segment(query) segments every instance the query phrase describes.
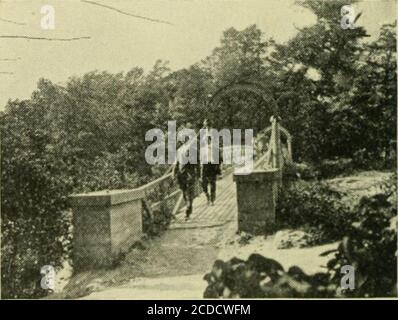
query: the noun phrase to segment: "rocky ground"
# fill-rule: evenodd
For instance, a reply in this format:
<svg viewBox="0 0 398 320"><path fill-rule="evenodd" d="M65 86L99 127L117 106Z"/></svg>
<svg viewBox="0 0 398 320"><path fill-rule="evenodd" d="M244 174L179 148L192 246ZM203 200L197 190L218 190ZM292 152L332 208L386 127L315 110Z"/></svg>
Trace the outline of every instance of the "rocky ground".
<svg viewBox="0 0 398 320"><path fill-rule="evenodd" d="M345 198L348 204L355 205L362 196L368 196L376 193L381 191L380 187L381 183L387 180L392 175L390 172L370 171L364 171L366 172L361 172L348 176L349 177L336 178L329 180L328 183L337 190L342 192L346 192L348 194Z"/></svg>

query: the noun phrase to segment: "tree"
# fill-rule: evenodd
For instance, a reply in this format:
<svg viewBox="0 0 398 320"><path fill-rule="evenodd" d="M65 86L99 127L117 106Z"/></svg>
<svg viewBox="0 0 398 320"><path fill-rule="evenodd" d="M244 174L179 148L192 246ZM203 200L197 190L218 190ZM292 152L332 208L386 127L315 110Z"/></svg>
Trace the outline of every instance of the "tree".
<svg viewBox="0 0 398 320"><path fill-rule="evenodd" d="M2 140L1 150L2 180L1 188L2 196L2 209L1 213L2 229L2 297L7 298L27 298L46 294L39 286L40 278L40 268L45 265L60 266L67 253L70 236L68 218L66 214L66 196L72 191L69 177L65 174L67 167L50 143L51 137L47 125L45 108L33 104L28 101L15 101L8 104L6 111L1 117L0 124Z"/></svg>
<svg viewBox="0 0 398 320"><path fill-rule="evenodd" d="M351 88L347 92L343 92L337 96L335 114L345 115L350 117L347 122L351 124L351 128L347 128L346 139L349 139L353 154L359 161L364 161L370 164L374 162L386 166L388 161L395 163L394 158L390 159L390 150L395 149L396 125L397 82L396 67L396 22L392 24L386 24L381 27L380 34L377 40L364 46L363 52L355 65L355 77Z"/></svg>

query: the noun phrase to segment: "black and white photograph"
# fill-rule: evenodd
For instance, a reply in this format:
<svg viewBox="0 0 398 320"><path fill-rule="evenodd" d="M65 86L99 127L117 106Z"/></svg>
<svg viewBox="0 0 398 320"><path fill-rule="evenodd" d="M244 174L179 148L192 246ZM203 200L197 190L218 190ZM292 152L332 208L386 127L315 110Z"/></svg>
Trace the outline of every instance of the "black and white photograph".
<svg viewBox="0 0 398 320"><path fill-rule="evenodd" d="M191 306L190 314L251 314L249 299L313 299L356 300L397 299L397 229L397 0L0 0L0 96L1 300L154 300L145 311L149 318L165 315L182 318L188 312L176 304L167 308L155 301L201 300ZM211 306L213 299L224 299L224 305Z"/></svg>

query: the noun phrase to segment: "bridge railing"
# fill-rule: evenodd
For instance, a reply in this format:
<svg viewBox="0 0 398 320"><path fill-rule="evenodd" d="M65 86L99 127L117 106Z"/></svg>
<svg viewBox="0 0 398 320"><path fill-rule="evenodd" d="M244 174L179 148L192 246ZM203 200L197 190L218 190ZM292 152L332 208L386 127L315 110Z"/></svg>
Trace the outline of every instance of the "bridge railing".
<svg viewBox="0 0 398 320"><path fill-rule="evenodd" d="M172 173L168 173L163 176L140 187L137 189L143 191L143 198L142 198L144 214L146 219L150 219L146 223L154 223L160 217L157 215L164 215L165 217L170 216L176 204L178 198L181 193L174 179Z"/></svg>
<svg viewBox="0 0 398 320"><path fill-rule="evenodd" d="M144 214L149 221L154 221L159 215L165 217L173 218L177 213L185 204L182 198L182 193L173 175L173 171L174 165L171 165L165 173L164 175L138 188L143 192L144 196L142 200L143 204ZM234 168L234 164L223 164L221 165L222 169L223 177L233 172ZM266 156L262 154L254 165L258 167L262 165L265 162ZM196 191L196 195L201 194L201 188L197 182Z"/></svg>

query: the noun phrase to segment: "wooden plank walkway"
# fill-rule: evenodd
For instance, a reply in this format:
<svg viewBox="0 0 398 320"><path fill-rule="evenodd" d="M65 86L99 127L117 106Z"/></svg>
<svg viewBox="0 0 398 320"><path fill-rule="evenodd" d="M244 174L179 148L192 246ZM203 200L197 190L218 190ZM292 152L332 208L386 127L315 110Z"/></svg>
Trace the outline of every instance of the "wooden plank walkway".
<svg viewBox="0 0 398 320"><path fill-rule="evenodd" d="M183 229L198 228L215 227L223 225L230 221L237 218L237 209L236 186L233 180L232 172L230 172L221 179L217 180L216 199L214 206L209 206L205 195L203 192L193 201L193 213L187 221L185 218L185 207L180 210L176 215L169 228L170 229Z"/></svg>

